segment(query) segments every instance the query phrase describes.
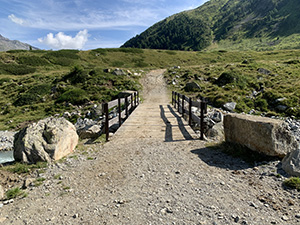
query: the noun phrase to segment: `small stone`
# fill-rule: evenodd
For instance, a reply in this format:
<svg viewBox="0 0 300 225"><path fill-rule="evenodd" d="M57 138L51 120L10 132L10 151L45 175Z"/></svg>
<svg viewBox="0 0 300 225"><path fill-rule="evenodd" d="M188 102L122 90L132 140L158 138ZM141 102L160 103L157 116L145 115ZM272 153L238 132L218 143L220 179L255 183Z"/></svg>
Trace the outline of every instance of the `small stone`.
<svg viewBox="0 0 300 225"><path fill-rule="evenodd" d="M234 219L234 222L237 223L238 223L240 219L237 215Z"/></svg>
<svg viewBox="0 0 300 225"><path fill-rule="evenodd" d="M257 209L258 208L256 204L252 202L250 202L250 206L256 208Z"/></svg>
<svg viewBox="0 0 300 225"><path fill-rule="evenodd" d="M283 216L282 219L284 221L288 221L290 219L286 216Z"/></svg>
<svg viewBox="0 0 300 225"><path fill-rule="evenodd" d="M73 217L74 219L79 217L79 215L78 214L74 214Z"/></svg>
<svg viewBox="0 0 300 225"><path fill-rule="evenodd" d="M4 206L1 202L0 204L0 208L2 208Z"/></svg>
<svg viewBox="0 0 300 225"><path fill-rule="evenodd" d="M300 219L300 214L296 214L295 217L299 219Z"/></svg>

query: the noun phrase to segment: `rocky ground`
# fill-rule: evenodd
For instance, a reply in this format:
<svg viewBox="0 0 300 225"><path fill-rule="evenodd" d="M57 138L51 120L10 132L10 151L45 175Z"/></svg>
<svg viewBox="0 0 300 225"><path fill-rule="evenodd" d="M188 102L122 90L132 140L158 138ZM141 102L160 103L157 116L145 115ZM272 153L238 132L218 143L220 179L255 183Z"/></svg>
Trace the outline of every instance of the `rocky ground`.
<svg viewBox="0 0 300 225"><path fill-rule="evenodd" d="M146 112L141 112L140 107L136 111L135 118L141 118L137 124L140 129L125 133L121 130L106 144L91 144L79 147L76 153L65 159L52 164L48 169L33 173L27 180L26 184L28 196L0 204L0 223L5 224L260 224L300 224L300 194L296 191L287 189L281 185L286 175L281 169L280 161L261 162L254 165L249 164L242 160L225 154L217 147L211 148L207 146L215 144L189 138L180 139L174 131L172 141L167 134L169 123L174 130L173 120L180 122L180 118L170 114L169 100L162 77L162 71L157 71L149 74L144 81L145 100L143 108ZM151 114L152 110L161 107L158 116L153 110L153 117L141 117L146 113ZM161 120L161 125L154 124L159 116ZM134 125L126 125L124 129L129 129ZM193 136L189 129L185 129Z"/></svg>

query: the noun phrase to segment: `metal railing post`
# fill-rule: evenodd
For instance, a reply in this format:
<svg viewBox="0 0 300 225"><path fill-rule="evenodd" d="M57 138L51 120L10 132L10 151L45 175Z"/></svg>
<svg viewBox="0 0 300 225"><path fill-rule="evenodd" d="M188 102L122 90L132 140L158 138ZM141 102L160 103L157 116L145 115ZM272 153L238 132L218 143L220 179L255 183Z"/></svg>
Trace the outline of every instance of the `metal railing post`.
<svg viewBox="0 0 300 225"><path fill-rule="evenodd" d="M189 124L191 127L192 123L192 99L190 96L189 101Z"/></svg>
<svg viewBox="0 0 300 225"><path fill-rule="evenodd" d="M119 96L118 98L118 109L119 123L119 127L121 127L122 121L122 117L121 112L122 114L121 104L121 100Z"/></svg>
<svg viewBox="0 0 300 225"><path fill-rule="evenodd" d="M109 120L108 115L109 117L108 108L108 103L104 103L104 107L105 121L105 127L106 141L110 140L109 139Z"/></svg>
<svg viewBox="0 0 300 225"><path fill-rule="evenodd" d="M206 103L203 101L201 101L201 111L200 120L201 130L201 134L200 139L203 140L204 140L204 118Z"/></svg>

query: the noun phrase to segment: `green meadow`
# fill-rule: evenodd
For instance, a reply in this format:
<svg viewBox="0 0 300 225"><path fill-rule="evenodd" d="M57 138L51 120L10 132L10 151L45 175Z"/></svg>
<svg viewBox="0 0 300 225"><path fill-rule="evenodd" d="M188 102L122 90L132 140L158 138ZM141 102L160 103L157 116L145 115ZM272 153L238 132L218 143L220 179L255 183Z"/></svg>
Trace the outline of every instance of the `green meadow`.
<svg viewBox="0 0 300 225"><path fill-rule="evenodd" d="M231 101L237 102L236 112L249 112L252 108L258 114L300 117L299 97L300 93L299 69L300 65L300 50L254 51L186 51L150 50L119 48L121 49L98 49L87 51L68 50L52 51L44 51L40 50L32 51L17 50L0 53L0 130L20 128L25 123L38 120L52 115L79 110L83 113L90 109L93 105L112 100L122 91L129 90L143 90L138 80L150 70L162 68L168 69L165 76L171 90L175 90L183 93L185 84L193 81L199 84L202 89L185 94L196 97L205 96L213 106L220 107L225 103ZM116 68L122 68L128 75L115 75L111 72ZM278 105L285 106L286 110L279 110ZM177 84L172 84L175 79Z"/></svg>

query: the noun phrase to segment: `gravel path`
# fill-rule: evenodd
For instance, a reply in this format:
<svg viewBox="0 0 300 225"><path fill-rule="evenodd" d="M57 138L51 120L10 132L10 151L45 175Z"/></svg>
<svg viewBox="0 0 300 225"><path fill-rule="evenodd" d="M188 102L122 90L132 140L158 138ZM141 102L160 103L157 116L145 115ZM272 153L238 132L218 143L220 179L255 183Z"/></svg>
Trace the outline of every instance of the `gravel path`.
<svg viewBox="0 0 300 225"><path fill-rule="evenodd" d="M133 224L274 224L300 224L300 195L297 191L285 190L282 186L282 178L278 174L280 170L280 163L276 161L263 163L254 167L239 159L233 158L214 148L205 148L206 142L195 139L196 135L192 131L170 105L170 99L163 81L162 70L150 72L144 81L144 92L145 100L119 130L108 143L104 145L96 144L86 145L84 149L64 161L56 163L39 176L45 179L41 185L28 186L28 197L15 200L12 204L4 205L0 210L0 223L5 224Z"/></svg>

